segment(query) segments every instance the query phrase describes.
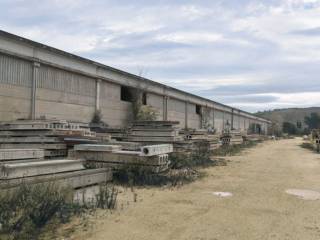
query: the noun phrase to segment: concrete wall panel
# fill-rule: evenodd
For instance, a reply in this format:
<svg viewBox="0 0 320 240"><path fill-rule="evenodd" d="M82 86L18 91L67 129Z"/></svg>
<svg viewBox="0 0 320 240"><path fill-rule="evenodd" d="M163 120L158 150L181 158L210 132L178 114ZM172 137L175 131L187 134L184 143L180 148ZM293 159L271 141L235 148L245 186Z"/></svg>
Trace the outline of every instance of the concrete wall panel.
<svg viewBox="0 0 320 240"><path fill-rule="evenodd" d="M163 120L163 96L158 95L150 93L148 93L147 96L147 105L149 105L154 108L157 112L157 119L159 120Z"/></svg>
<svg viewBox="0 0 320 240"><path fill-rule="evenodd" d="M196 113L196 104L190 103L188 103L188 128L190 128L199 129L201 124L201 117L200 115Z"/></svg>
<svg viewBox="0 0 320 240"><path fill-rule="evenodd" d="M224 127L224 115L223 117L224 113L223 112L215 109L215 112L214 127L218 133L221 133L223 131Z"/></svg>
<svg viewBox="0 0 320 240"><path fill-rule="evenodd" d="M169 99L168 100L168 120L175 121L179 121L179 127L184 128L185 126L185 102L175 99L171 98Z"/></svg>
<svg viewBox="0 0 320 240"><path fill-rule="evenodd" d="M109 125L113 127L121 127L125 126L129 123L132 118L132 103L130 102L121 101L121 86L115 84L102 81L100 87L100 108L104 121Z"/></svg>

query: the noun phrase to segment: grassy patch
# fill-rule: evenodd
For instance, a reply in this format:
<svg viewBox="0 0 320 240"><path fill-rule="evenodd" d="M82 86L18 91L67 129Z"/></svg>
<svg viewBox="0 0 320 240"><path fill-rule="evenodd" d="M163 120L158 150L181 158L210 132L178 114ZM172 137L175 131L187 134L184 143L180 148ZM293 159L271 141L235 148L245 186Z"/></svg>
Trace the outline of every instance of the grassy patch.
<svg viewBox="0 0 320 240"><path fill-rule="evenodd" d="M63 188L53 183L45 183L47 184L28 185L23 183L20 187L8 190L2 190L0 193L0 235L1 239L11 240L38 239L44 232L44 230L48 231L48 226L50 226L50 231L54 232L60 224L66 223L70 221L71 217L84 213L89 209L101 208L106 209L114 208L116 200L117 193L115 189L111 189L107 186L101 186L100 192L96 197L95 204L80 204L73 201L73 190L68 188Z"/></svg>
<svg viewBox="0 0 320 240"><path fill-rule="evenodd" d="M134 186L154 186L158 187L165 186L179 186L184 184L189 183L197 179L203 174L198 171L190 168L170 169L166 172L162 173L153 173L138 167L132 167L130 168L122 169L115 172L113 177L114 181L122 185L127 185L131 187Z"/></svg>
<svg viewBox="0 0 320 240"><path fill-rule="evenodd" d="M300 147L310 150L314 152L319 152L317 150L312 143L308 142L303 142L305 143L300 144Z"/></svg>
<svg viewBox="0 0 320 240"><path fill-rule="evenodd" d="M215 156L232 156L236 155L240 153L244 150L256 146L261 141L246 141L246 142L241 144L235 145L225 145L213 151L212 155Z"/></svg>

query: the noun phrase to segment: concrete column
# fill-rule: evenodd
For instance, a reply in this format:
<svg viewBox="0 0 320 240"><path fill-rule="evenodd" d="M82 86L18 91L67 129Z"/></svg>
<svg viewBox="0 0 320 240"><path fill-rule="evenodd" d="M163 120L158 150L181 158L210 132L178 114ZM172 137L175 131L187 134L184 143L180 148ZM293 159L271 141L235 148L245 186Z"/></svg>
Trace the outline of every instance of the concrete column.
<svg viewBox="0 0 320 240"><path fill-rule="evenodd" d="M212 108L212 118L213 116L212 125L213 130L215 127L215 110L216 109Z"/></svg>
<svg viewBox="0 0 320 240"><path fill-rule="evenodd" d="M38 82L38 77L39 73L40 63L36 62L34 62L33 65L33 75L32 80L31 97L31 111L30 118L33 120L37 119L36 118L36 93Z"/></svg>
<svg viewBox="0 0 320 240"><path fill-rule="evenodd" d="M96 99L95 106L95 110L98 111L100 110L100 90L101 86L100 88L101 83L101 79L97 79L96 82Z"/></svg>
<svg viewBox="0 0 320 240"><path fill-rule="evenodd" d="M164 121L168 120L168 96L163 96L163 119Z"/></svg>
<svg viewBox="0 0 320 240"><path fill-rule="evenodd" d="M222 111L222 121L223 125L222 130L226 129L225 128L225 111Z"/></svg>
<svg viewBox="0 0 320 240"><path fill-rule="evenodd" d="M230 130L234 129L234 109L232 109L231 114L231 129Z"/></svg>
<svg viewBox="0 0 320 240"><path fill-rule="evenodd" d="M185 101L185 127L187 130L188 126L188 103L189 102Z"/></svg>

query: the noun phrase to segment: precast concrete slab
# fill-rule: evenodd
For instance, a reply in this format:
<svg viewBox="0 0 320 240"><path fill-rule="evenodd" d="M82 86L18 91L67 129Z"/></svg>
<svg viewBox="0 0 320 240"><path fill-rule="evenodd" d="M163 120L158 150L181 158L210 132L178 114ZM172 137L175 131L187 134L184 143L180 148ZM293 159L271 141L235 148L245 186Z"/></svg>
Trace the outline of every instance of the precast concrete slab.
<svg viewBox="0 0 320 240"><path fill-rule="evenodd" d="M79 188L93 185L108 182L112 180L112 172L110 168L100 168L98 169L89 169L77 171L62 173L58 173L54 174L37 176L21 178L17 179L1 180L0 183L0 188L2 189L18 187L23 183L28 184L37 184L49 182L53 182L58 185L64 187Z"/></svg>
<svg viewBox="0 0 320 240"><path fill-rule="evenodd" d="M110 152L100 152L80 151L76 151L75 154L75 158L80 159L84 159L88 161L89 164L91 161L96 162L110 162L123 164L152 165L156 166L166 164L168 160L168 155L166 154L159 155L153 156L140 156L140 152L126 151L121 151L112 153Z"/></svg>
<svg viewBox="0 0 320 240"><path fill-rule="evenodd" d="M0 161L14 160L25 159L31 159L44 158L45 154L43 149L0 149Z"/></svg>
<svg viewBox="0 0 320 240"><path fill-rule="evenodd" d="M122 147L121 145L107 145L89 144L78 144L80 145L75 145L74 148L75 151L86 151L103 152L110 152L119 151L123 148Z"/></svg>
<svg viewBox="0 0 320 240"><path fill-rule="evenodd" d="M158 145L153 145L145 146L141 147L141 151L140 155L143 156L153 156L163 154L167 154L173 152L173 145L171 144L160 144Z"/></svg>
<svg viewBox="0 0 320 240"><path fill-rule="evenodd" d="M25 149L31 149L29 148L36 149L65 149L67 148L66 144L58 143L51 143L53 144L47 143L29 143L31 144L24 143L18 144L20 143L7 143L1 144L0 142L0 149L18 149L16 148Z"/></svg>
<svg viewBox="0 0 320 240"><path fill-rule="evenodd" d="M126 170L135 169L144 170L153 173L161 173L166 171L170 168L169 167L170 162L167 162L166 164L154 166L152 165L143 165L131 164L127 164L108 162L92 162L93 166L94 166L97 168L103 168L108 167L106 168L111 168L114 170L120 170L124 169Z"/></svg>
<svg viewBox="0 0 320 240"><path fill-rule="evenodd" d="M81 170L85 169L83 165L84 161L82 160L67 160L63 159L61 160L47 160L28 163L15 163L11 164L11 163L2 164L0 172L0 179L8 179L21 178L25 177L43 175L64 172Z"/></svg>

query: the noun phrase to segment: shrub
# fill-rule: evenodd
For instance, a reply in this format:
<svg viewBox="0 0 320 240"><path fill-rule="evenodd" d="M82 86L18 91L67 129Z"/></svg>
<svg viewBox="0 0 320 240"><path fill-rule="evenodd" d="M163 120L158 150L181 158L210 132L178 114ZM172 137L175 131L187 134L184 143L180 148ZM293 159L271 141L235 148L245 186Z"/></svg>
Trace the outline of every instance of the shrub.
<svg viewBox="0 0 320 240"><path fill-rule="evenodd" d="M96 208L107 209L113 209L115 208L118 194L118 191L114 186L102 185L99 188L99 193L95 196L96 200Z"/></svg>
<svg viewBox="0 0 320 240"><path fill-rule="evenodd" d="M92 205L82 204L73 201L73 191L68 188L63 188L54 183L45 183L33 185L21 184L21 186L17 188L6 190L2 190L0 193L0 238L2 234L8 236L7 239L17 240L32 239L38 239L44 228L47 224L52 223L53 225L53 231L59 224L68 222L72 216L84 213L89 207L92 211L97 208L108 209L112 209L116 206L117 192L114 187L110 188L108 185L100 186L100 192L95 197L95 204Z"/></svg>
<svg viewBox="0 0 320 240"><path fill-rule="evenodd" d="M132 187L133 186L162 186L166 185L173 186L179 186L185 183L191 182L198 178L201 174L197 171L190 168L176 169L171 169L164 173L160 173L156 174L142 168L136 167L128 167L128 168L120 170L114 173L114 180L122 184L128 184Z"/></svg>
<svg viewBox="0 0 320 240"><path fill-rule="evenodd" d="M30 185L23 184L18 188L10 190L2 191L0 197L0 222L2 226L1 231L5 233L10 234L12 239L36 239L41 230L52 218L57 217L62 222L67 221L73 213L77 212L80 209L72 204L72 197L73 197L68 189L64 189L52 183L48 184Z"/></svg>
<svg viewBox="0 0 320 240"><path fill-rule="evenodd" d="M245 149L253 147L257 145L257 144L262 141L245 141L244 143L235 145L224 145L219 148L214 150L213 153L214 156L232 156L238 154Z"/></svg>

